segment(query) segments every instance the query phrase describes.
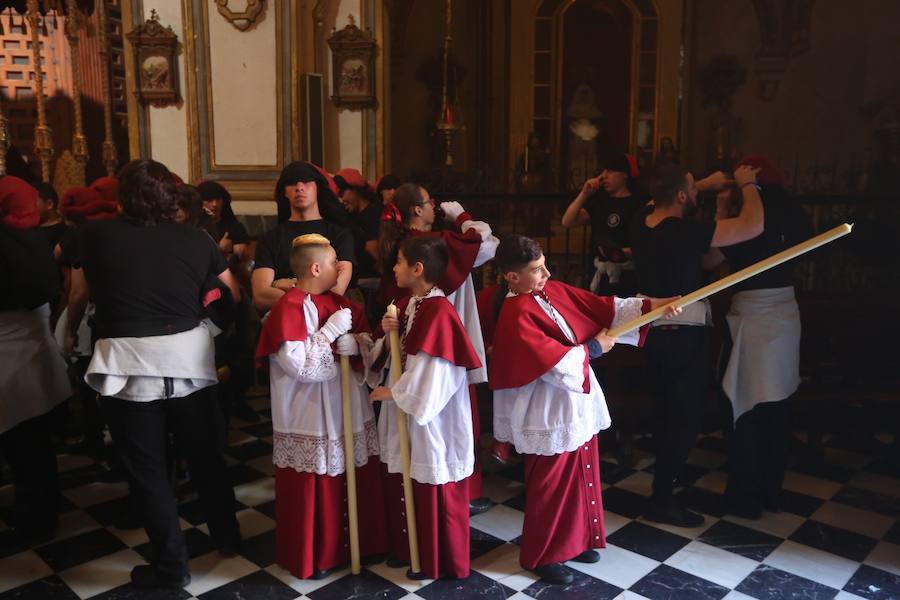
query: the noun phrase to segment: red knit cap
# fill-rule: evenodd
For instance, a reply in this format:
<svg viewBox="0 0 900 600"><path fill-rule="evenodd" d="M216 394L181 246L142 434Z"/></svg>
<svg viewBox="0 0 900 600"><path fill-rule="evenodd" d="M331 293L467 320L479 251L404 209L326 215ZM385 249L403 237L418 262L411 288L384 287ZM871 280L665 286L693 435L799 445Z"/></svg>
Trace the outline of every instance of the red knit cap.
<svg viewBox="0 0 900 600"><path fill-rule="evenodd" d="M360 172L356 169L350 168L342 168L334 175L342 177L350 187L365 188L369 186Z"/></svg>
<svg viewBox="0 0 900 600"><path fill-rule="evenodd" d="M92 190L96 191L105 202L110 203L118 203L118 178L111 176L105 176L95 180L89 187Z"/></svg>
<svg viewBox="0 0 900 600"><path fill-rule="evenodd" d="M786 183L786 177L779 167L772 160L765 156L761 155L749 155L739 161L738 166L745 165L760 169L757 175L757 183L760 185L775 185L784 186Z"/></svg>
<svg viewBox="0 0 900 600"><path fill-rule="evenodd" d="M6 226L17 229L30 229L38 226L40 221L40 215L37 204L38 194L36 189L23 180L14 176L8 175L0 178L0 221Z"/></svg>
<svg viewBox="0 0 900 600"><path fill-rule="evenodd" d="M72 220L110 220L116 218L118 210L118 203L115 199L111 201L105 200L101 193L92 188L76 187L68 190L64 193L60 201L60 211L65 218Z"/></svg>

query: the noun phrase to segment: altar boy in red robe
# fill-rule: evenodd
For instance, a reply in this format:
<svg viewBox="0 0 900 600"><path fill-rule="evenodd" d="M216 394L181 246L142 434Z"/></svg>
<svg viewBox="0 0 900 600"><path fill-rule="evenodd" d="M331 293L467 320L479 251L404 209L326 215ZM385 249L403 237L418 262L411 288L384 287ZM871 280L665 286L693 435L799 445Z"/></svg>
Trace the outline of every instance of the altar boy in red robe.
<svg viewBox="0 0 900 600"><path fill-rule="evenodd" d="M394 271L398 285L413 292L398 302L398 319L385 316L381 327L386 331L399 330L404 359L403 374L389 387L377 387L371 394L371 400L384 402L379 418L380 457L387 470L385 492L394 565L409 561L409 553L396 411L402 411L407 419L410 441L410 474L413 482L418 538L422 572L427 577L467 578L470 571L469 548L469 500L468 479L474 471L474 442L467 372L482 365L456 311L436 284L447 268L448 250L443 240L427 237L410 237L401 243ZM364 348L367 364L374 364L372 383L383 377L381 367L389 350L386 338L382 337L369 349Z"/></svg>
<svg viewBox="0 0 900 600"><path fill-rule="evenodd" d="M501 241L495 260L505 282L497 291L497 315L489 380L494 393L494 436L499 441L512 443L525 461L526 506L519 562L549 583L569 584L574 574L561 563L570 560L591 564L600 558L595 549L605 547L597 432L610 426L611 422L604 395L589 365L589 359L610 350L616 342L640 344L646 329L627 334L618 339L606 335L607 328L615 327L672 300L604 297L551 280L540 245L528 238L515 235Z"/></svg>
<svg viewBox="0 0 900 600"><path fill-rule="evenodd" d="M360 549L365 561L388 551L376 424L370 403L356 336L368 329L362 306L330 291L338 277L336 254L328 239L315 233L294 238L290 263L298 281L271 310L262 331L256 355L258 361L269 357L276 493L276 562L296 577L320 579L350 560L344 446L341 380L337 361L331 346L335 344L337 354L351 356L351 404L357 488L360 492L358 505Z"/></svg>

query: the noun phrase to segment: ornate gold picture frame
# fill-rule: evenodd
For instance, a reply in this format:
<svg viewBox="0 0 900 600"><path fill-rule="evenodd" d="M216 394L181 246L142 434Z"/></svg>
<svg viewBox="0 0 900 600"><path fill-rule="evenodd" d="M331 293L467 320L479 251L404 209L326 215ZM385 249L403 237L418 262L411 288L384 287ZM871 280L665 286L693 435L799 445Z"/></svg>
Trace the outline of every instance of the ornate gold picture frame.
<svg viewBox="0 0 900 600"><path fill-rule="evenodd" d="M371 33L359 29L351 15L348 25L341 30L335 32L327 41L332 51L332 101L337 107L358 110L377 107L377 101L375 94L375 59L376 45Z"/></svg>
<svg viewBox="0 0 900 600"><path fill-rule="evenodd" d="M178 38L170 26L163 27L156 12L152 10L150 19L126 34L132 45L135 59L136 71L136 85L135 94L142 103L160 107L176 104L180 101L178 69Z"/></svg>

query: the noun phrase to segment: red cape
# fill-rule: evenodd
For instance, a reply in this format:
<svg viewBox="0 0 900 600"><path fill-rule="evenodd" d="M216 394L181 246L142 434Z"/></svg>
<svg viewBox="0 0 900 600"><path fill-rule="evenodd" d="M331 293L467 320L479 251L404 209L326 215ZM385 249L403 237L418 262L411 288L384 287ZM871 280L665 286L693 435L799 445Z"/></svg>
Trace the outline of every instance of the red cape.
<svg viewBox="0 0 900 600"><path fill-rule="evenodd" d="M407 235L418 236L440 237L447 244L449 255L449 262L446 272L437 285L446 295L450 295L462 285L473 269L476 258L482 242L481 235L472 228L465 233L447 230L439 231L423 231L410 229ZM398 301L402 298L409 295L409 290L397 287L395 278L392 270L388 270L382 275L381 285L379 290L380 298L385 304ZM458 229L462 223L473 219L468 213L464 213L454 222Z"/></svg>
<svg viewBox="0 0 900 600"><path fill-rule="evenodd" d="M489 374L490 387L495 390L522 387L534 381L552 369L575 344L571 343L559 327L531 296L527 294L505 299L494 331L494 346ZM551 280L546 283L544 290L555 309L560 312L574 333L578 345L585 343L602 330L611 326L615 313L613 297L595 295L589 291ZM589 392L588 363L586 351L584 393ZM645 300L643 310L645 314L649 309L649 300Z"/></svg>
<svg viewBox="0 0 900 600"><path fill-rule="evenodd" d="M257 365L261 366L263 359L272 354L277 353L282 344L287 341L306 341L308 333L303 307L303 303L306 297L310 295L318 311L319 324L323 324L334 313L343 308L350 308L352 315L352 333L360 333L370 331L363 306L330 291L323 294L308 294L296 288L292 288L274 305L267 318L261 332L256 354ZM351 362L358 363L358 357L352 357Z"/></svg>
<svg viewBox="0 0 900 600"><path fill-rule="evenodd" d="M468 370L480 368L482 364L455 309L444 296L423 299L411 328L404 341L404 351L409 355L415 355L421 352L436 358L441 358ZM409 295L397 303L398 314L402 322L410 300ZM385 352L372 368L377 371L382 368L389 352ZM376 337L384 336L384 331L378 326L375 333Z"/></svg>

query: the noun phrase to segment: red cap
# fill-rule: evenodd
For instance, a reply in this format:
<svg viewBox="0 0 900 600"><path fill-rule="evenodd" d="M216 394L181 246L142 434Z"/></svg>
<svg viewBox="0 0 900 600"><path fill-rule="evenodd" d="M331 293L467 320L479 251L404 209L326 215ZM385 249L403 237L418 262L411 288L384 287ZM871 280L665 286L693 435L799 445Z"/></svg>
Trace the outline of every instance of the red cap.
<svg viewBox="0 0 900 600"><path fill-rule="evenodd" d="M361 174L357 169L349 168L341 168L335 175L342 177L347 184L352 187L363 188L368 187L368 184Z"/></svg>
<svg viewBox="0 0 900 600"><path fill-rule="evenodd" d="M95 180L89 187L92 190L98 193L104 202L114 203L118 203L118 178L111 176L105 176Z"/></svg>
<svg viewBox="0 0 900 600"><path fill-rule="evenodd" d="M68 190L64 193L60 201L60 211L65 218L72 220L110 220L116 218L118 210L118 203L115 199L111 201L105 200L101 193L92 188L76 187Z"/></svg>
<svg viewBox="0 0 900 600"><path fill-rule="evenodd" d="M40 221L40 215L37 204L38 194L36 189L23 180L14 176L8 175L0 178L0 222L11 228L20 229L30 229L38 226Z"/></svg>
<svg viewBox="0 0 900 600"><path fill-rule="evenodd" d="M739 161L738 166L745 165L760 169L756 177L758 185L775 185L784 186L786 183L786 177L779 167L771 160L767 157L762 155L749 155Z"/></svg>

